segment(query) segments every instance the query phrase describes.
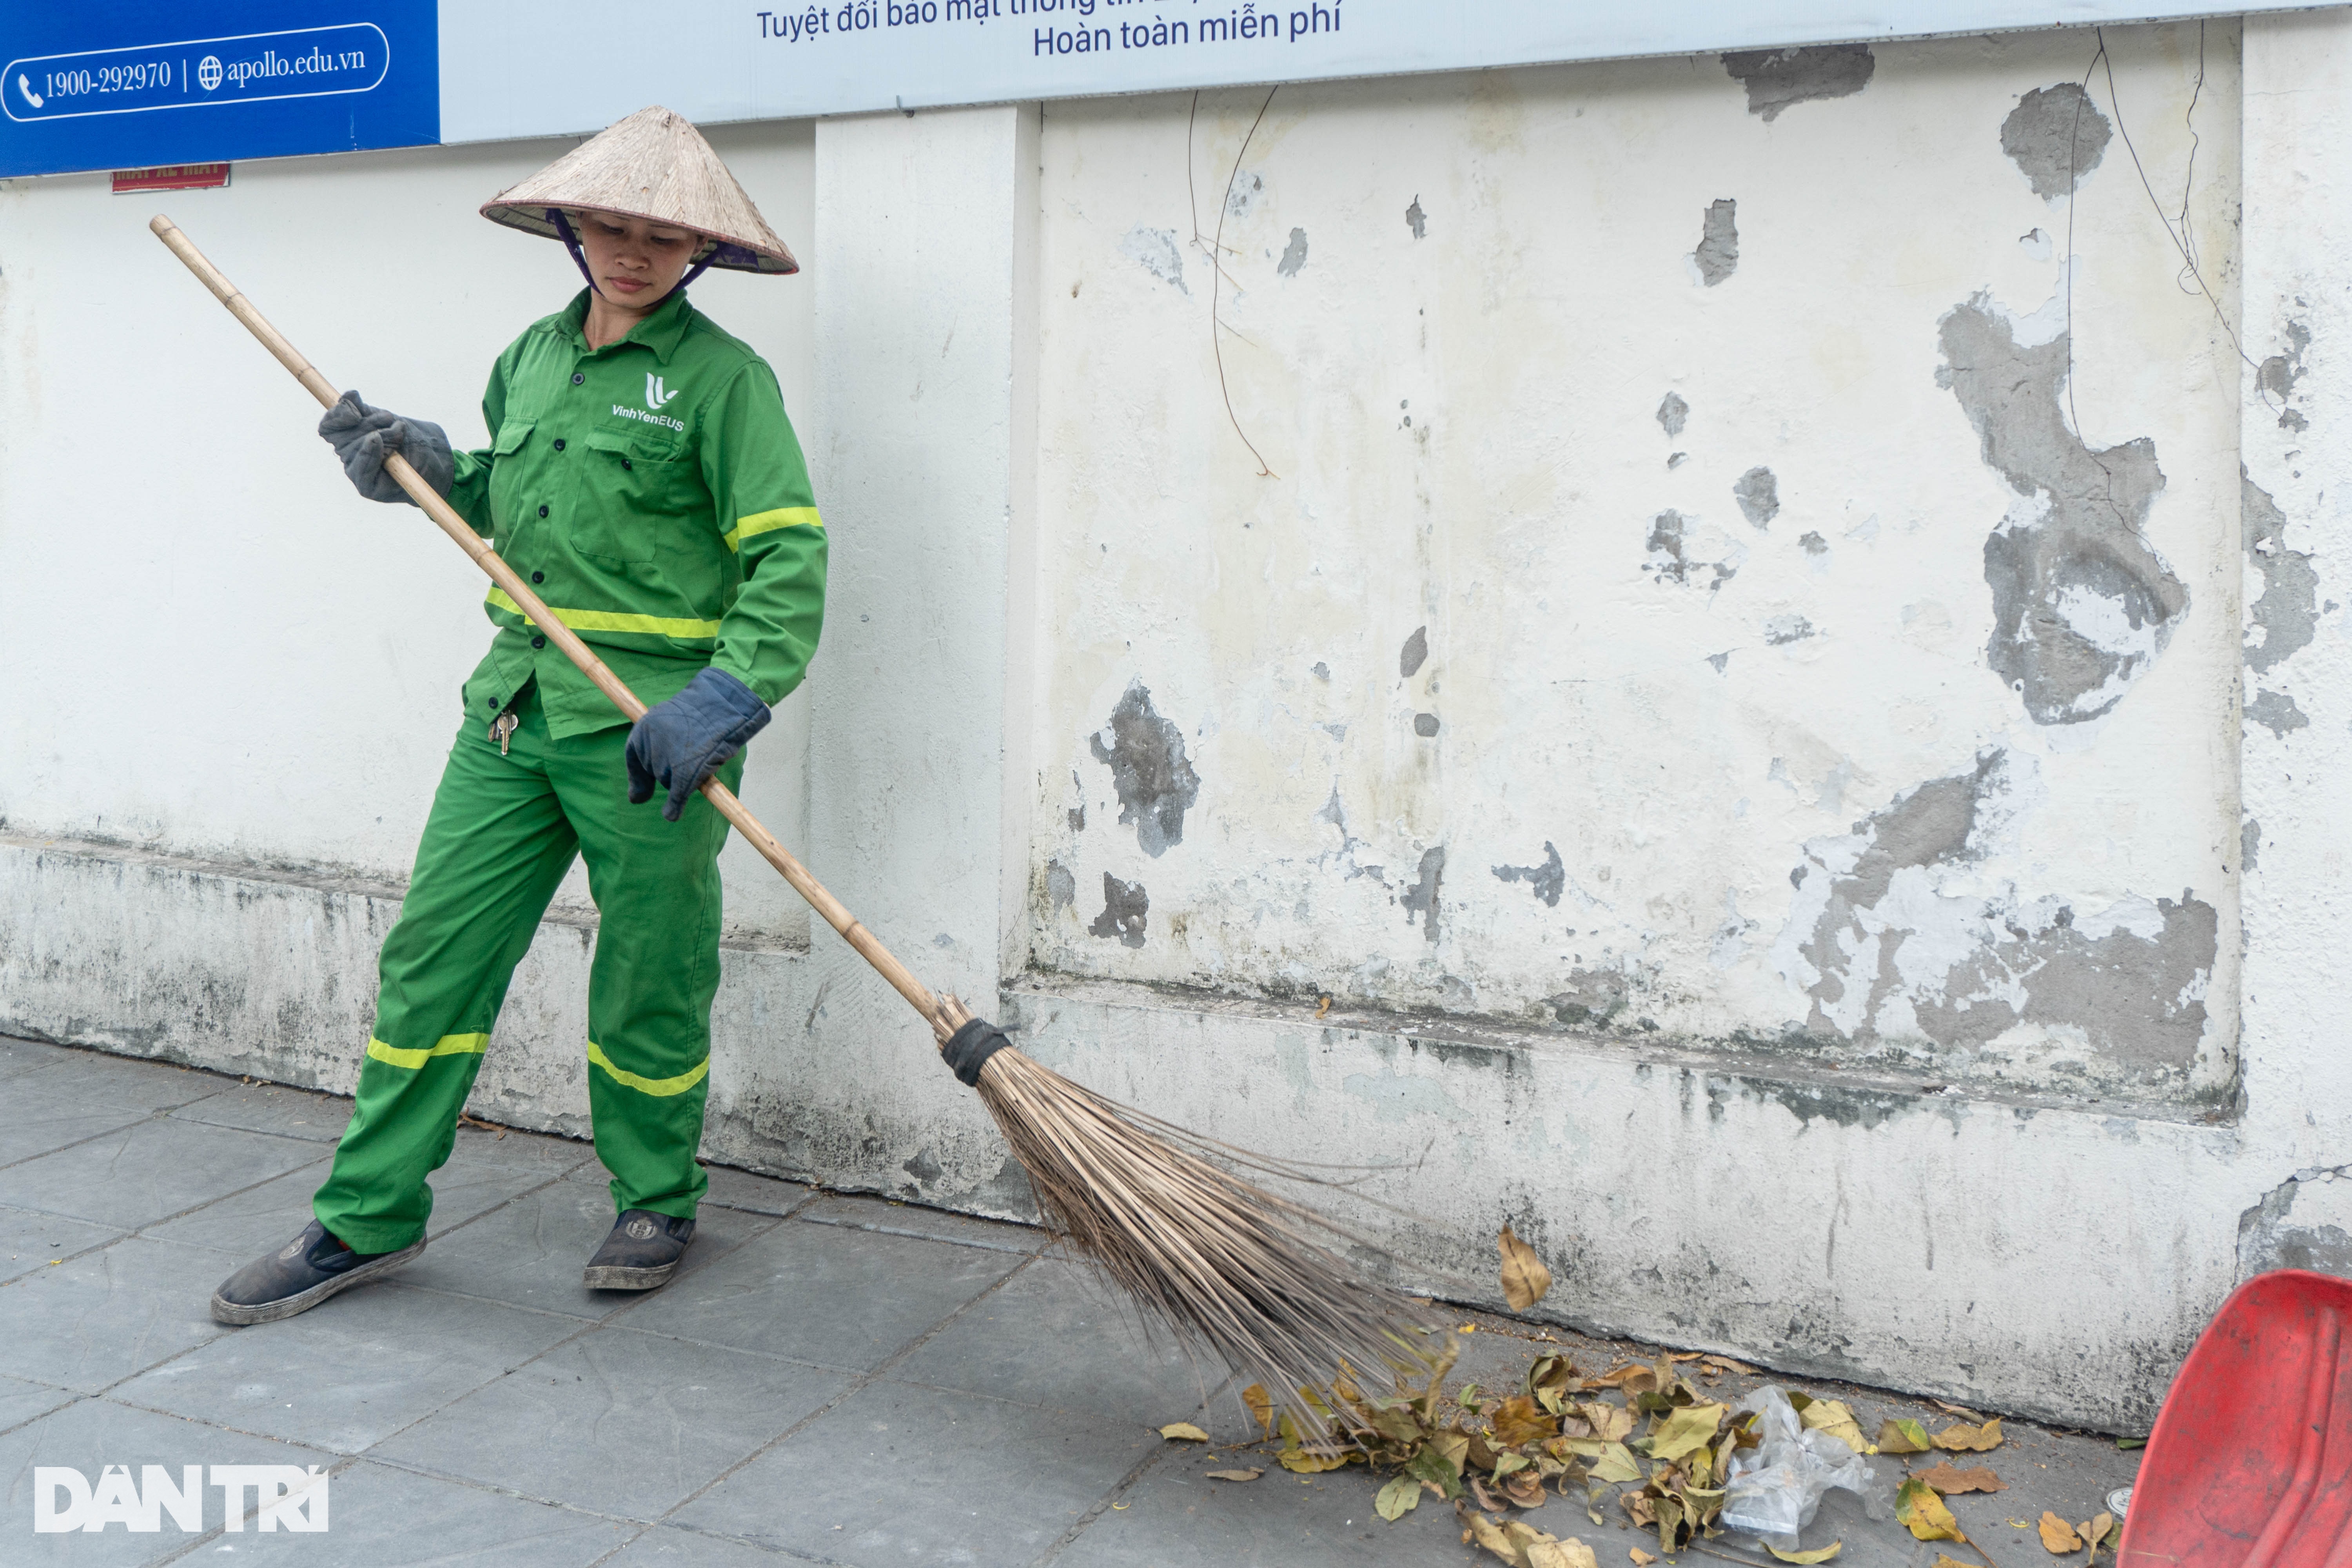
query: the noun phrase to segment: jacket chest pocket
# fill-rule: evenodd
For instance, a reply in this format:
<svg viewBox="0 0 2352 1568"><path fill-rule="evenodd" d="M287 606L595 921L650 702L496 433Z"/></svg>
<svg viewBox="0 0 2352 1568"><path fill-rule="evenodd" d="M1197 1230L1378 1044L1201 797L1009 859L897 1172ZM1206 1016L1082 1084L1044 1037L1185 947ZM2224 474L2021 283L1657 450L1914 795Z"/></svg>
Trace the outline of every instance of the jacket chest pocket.
<svg viewBox="0 0 2352 1568"><path fill-rule="evenodd" d="M585 437L569 537L576 552L604 562L636 565L655 560L664 539L674 537L681 523L709 508L692 453L621 433L596 431Z"/></svg>
<svg viewBox="0 0 2352 1568"><path fill-rule="evenodd" d="M509 418L497 432L493 447L489 489L494 536L505 542L517 531L525 514L522 510L526 498L519 493L525 482L520 471L523 466L518 456L527 445L536 421Z"/></svg>

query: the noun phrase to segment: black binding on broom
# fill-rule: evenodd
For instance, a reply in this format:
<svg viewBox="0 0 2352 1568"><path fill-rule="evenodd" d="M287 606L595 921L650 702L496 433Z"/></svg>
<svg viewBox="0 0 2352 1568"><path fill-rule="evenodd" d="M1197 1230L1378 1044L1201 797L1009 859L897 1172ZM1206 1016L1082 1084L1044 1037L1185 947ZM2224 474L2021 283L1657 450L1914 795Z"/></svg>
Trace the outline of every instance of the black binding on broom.
<svg viewBox="0 0 2352 1568"><path fill-rule="evenodd" d="M982 1066L997 1052L1013 1045L1006 1035L984 1018L974 1017L961 1026L942 1047L943 1059L965 1087L978 1088Z"/></svg>

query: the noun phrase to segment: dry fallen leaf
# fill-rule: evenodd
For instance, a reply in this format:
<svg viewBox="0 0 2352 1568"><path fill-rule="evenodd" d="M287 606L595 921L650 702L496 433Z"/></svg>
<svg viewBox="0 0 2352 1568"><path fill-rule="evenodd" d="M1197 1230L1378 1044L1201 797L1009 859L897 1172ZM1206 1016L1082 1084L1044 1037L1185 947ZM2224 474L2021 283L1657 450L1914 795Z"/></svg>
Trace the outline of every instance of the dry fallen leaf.
<svg viewBox="0 0 2352 1568"><path fill-rule="evenodd" d="M1205 1442L1209 1441L1209 1435L1198 1426L1184 1421L1161 1426L1159 1430L1164 1439Z"/></svg>
<svg viewBox="0 0 2352 1568"><path fill-rule="evenodd" d="M1877 1447L1880 1453L1897 1455L1927 1452L1931 1446L1927 1434L1916 1420L1890 1418L1884 1421L1876 1440Z"/></svg>
<svg viewBox="0 0 2352 1568"><path fill-rule="evenodd" d="M1254 1384L1243 1391L1243 1398L1251 1414L1269 1435L1273 1432L1273 1409L1270 1395L1263 1384Z"/></svg>
<svg viewBox="0 0 2352 1568"><path fill-rule="evenodd" d="M1931 1568L1981 1568L1980 1564L1966 1562L1940 1552Z"/></svg>
<svg viewBox="0 0 2352 1568"><path fill-rule="evenodd" d="M1278 1463L1285 1468L1297 1474L1309 1475L1338 1469L1360 1456L1352 1453L1319 1453L1302 1448L1282 1450L1277 1456Z"/></svg>
<svg viewBox="0 0 2352 1568"><path fill-rule="evenodd" d="M1915 1477L1903 1481L1897 1492L1896 1518L1918 1541L1951 1540L1963 1542L1967 1539L1951 1512L1932 1487Z"/></svg>
<svg viewBox="0 0 2352 1568"><path fill-rule="evenodd" d="M2039 1536L2046 1550L2053 1555L2066 1554L2083 1548L2084 1543L2072 1526L2053 1512L2045 1510L2039 1521Z"/></svg>
<svg viewBox="0 0 2352 1568"><path fill-rule="evenodd" d="M1771 1556L1782 1562L1797 1564L1818 1564L1834 1559L1842 1550L1842 1540L1823 1548L1796 1552L1785 1552L1766 1542L1766 1549Z"/></svg>
<svg viewBox="0 0 2352 1568"><path fill-rule="evenodd" d="M1957 1425L1934 1436L1933 1442L1936 1447L1949 1451L1988 1451L1999 1447L2002 1441L2000 1421L1996 1418L1977 1426Z"/></svg>
<svg viewBox="0 0 2352 1568"><path fill-rule="evenodd" d="M1864 1437L1850 1407L1841 1401L1813 1400L1805 1406L1801 1415L1801 1422L1805 1428L1822 1430L1843 1440L1858 1454L1873 1452L1872 1447Z"/></svg>
<svg viewBox="0 0 2352 1568"><path fill-rule="evenodd" d="M1986 1418L1978 1413L1964 1407L1939 1400L1931 1400L1937 1407L1951 1415L1970 1422L1982 1423Z"/></svg>
<svg viewBox="0 0 2352 1568"><path fill-rule="evenodd" d="M2076 1526L2078 1532L2090 1550L2085 1561L2085 1565L2095 1563L2100 1546L2116 1528L2112 1516L2102 1511L2090 1521Z"/></svg>
<svg viewBox="0 0 2352 1568"><path fill-rule="evenodd" d="M1506 1447L1515 1447L1559 1435L1559 1420L1539 1409L1533 1399L1520 1394L1507 1400L1496 1408L1491 1418L1496 1439Z"/></svg>
<svg viewBox="0 0 2352 1568"><path fill-rule="evenodd" d="M1204 1472L1209 1478L1237 1483L1252 1481L1261 1477L1264 1471L1248 1468L1247 1469L1222 1469Z"/></svg>
<svg viewBox="0 0 2352 1568"><path fill-rule="evenodd" d="M2007 1489L1989 1467L1979 1466L1965 1470L1956 1469L1947 1462L1939 1461L1936 1466L1916 1472L1916 1478L1945 1495L1972 1492L1993 1492Z"/></svg>
<svg viewBox="0 0 2352 1568"><path fill-rule="evenodd" d="M1422 1482L1412 1475L1398 1475L1381 1488L1375 1500L1375 1511L1384 1520L1392 1521L1418 1505L1422 1489Z"/></svg>
<svg viewBox="0 0 2352 1568"><path fill-rule="evenodd" d="M1660 1461L1672 1461L1685 1457L1711 1443L1728 1407L1719 1404L1690 1405L1675 1410L1662 1422L1651 1439L1650 1457Z"/></svg>
<svg viewBox="0 0 2352 1568"><path fill-rule="evenodd" d="M1517 1237L1507 1224L1497 1237L1501 1259L1501 1280L1507 1302L1514 1311L1526 1311L1545 1296L1552 1284L1552 1274L1529 1247Z"/></svg>
<svg viewBox="0 0 2352 1568"><path fill-rule="evenodd" d="M1725 1356L1707 1354L1701 1357L1703 1363L1716 1370L1738 1375L1753 1375L1759 1369Z"/></svg>
<svg viewBox="0 0 2352 1568"><path fill-rule="evenodd" d="M1629 1557L1633 1563L1643 1568L1660 1560L1654 1555L1645 1552L1638 1546L1629 1547Z"/></svg>

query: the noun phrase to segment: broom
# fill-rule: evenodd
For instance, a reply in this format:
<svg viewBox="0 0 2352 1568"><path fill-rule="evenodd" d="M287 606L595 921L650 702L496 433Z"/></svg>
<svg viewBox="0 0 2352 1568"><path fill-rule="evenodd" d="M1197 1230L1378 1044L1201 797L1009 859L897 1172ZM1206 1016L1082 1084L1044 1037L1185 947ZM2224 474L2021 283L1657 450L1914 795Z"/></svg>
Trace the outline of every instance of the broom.
<svg viewBox="0 0 2352 1568"><path fill-rule="evenodd" d="M1299 1167L1251 1155L1113 1102L1036 1063L952 995L935 996L714 777L700 790L724 817L929 1024L945 1060L963 1084L975 1089L1026 1173L1048 1231L1099 1268L1152 1321L1240 1374L1254 1376L1307 1432L1328 1437L1326 1387L1357 1367L1429 1372L1442 1360L1432 1332L1400 1295L1368 1279L1331 1250L1338 1242L1377 1247L1307 1208L1243 1180L1211 1161L1211 1152L1291 1182L1319 1182ZM407 494L633 722L646 710L643 704L400 454L384 466ZM155 216L149 227L323 406L332 406L340 395L164 216Z"/></svg>

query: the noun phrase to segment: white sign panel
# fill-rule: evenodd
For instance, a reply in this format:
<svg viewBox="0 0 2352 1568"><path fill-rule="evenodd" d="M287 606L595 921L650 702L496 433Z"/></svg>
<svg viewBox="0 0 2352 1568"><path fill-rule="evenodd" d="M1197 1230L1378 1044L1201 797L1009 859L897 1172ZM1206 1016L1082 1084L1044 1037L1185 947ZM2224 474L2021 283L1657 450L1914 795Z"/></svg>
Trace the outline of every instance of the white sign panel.
<svg viewBox="0 0 2352 1568"><path fill-rule="evenodd" d="M651 9L620 0L440 0L442 140L462 142L591 131L656 100L703 123L964 104L2074 26L2309 7L2307 0L2243 0L2202 11L2190 0L1697 0L1643 5L1617 0L937 0L684 1Z"/></svg>

